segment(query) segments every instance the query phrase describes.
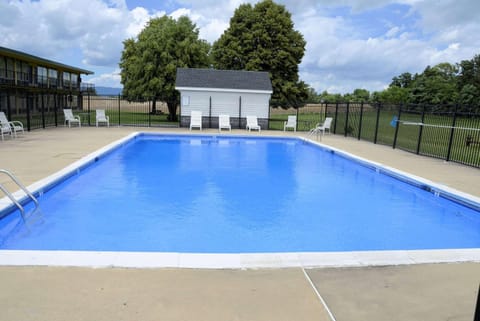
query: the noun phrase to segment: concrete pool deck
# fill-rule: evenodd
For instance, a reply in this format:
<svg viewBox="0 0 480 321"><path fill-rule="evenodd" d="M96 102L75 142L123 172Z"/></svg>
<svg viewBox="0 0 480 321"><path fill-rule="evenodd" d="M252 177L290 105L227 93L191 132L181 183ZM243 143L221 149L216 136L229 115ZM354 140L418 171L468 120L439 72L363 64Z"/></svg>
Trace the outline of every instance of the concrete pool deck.
<svg viewBox="0 0 480 321"><path fill-rule="evenodd" d="M287 269L225 270L165 269L127 269L109 268L103 269L47 267L0 267L0 320L133 320L192 320L331 320L315 289L320 293L336 320L472 320L480 276L480 263L462 263L458 264L431 264L377 267L314 269L291 268ZM56 128L29 132L15 140L0 142L1 159L0 167L13 171L26 186L54 173L89 153L130 133L138 131L185 133L183 129L113 128ZM431 158L422 157L391 148L340 136L326 135L322 143L479 197L480 193L480 170ZM284 132L262 131L260 135L284 135ZM259 135L240 130L232 134ZM205 130L201 133L219 133L215 130ZM0 182L5 183L7 179L1 177ZM6 187L15 190L8 182Z"/></svg>

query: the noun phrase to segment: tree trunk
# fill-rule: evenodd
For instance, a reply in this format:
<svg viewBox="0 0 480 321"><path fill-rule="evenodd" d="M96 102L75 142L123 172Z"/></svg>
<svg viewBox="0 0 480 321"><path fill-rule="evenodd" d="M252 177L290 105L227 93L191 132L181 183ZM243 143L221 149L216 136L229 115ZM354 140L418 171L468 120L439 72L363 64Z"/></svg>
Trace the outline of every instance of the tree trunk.
<svg viewBox="0 0 480 321"><path fill-rule="evenodd" d="M171 101L167 101L167 105L169 113L168 117L167 115L167 120L172 121L178 121L177 114L176 116L177 106L177 102L175 101L176 102Z"/></svg>
<svg viewBox="0 0 480 321"><path fill-rule="evenodd" d="M152 105L151 114L154 115L157 113L156 108L156 99L155 97L152 101Z"/></svg>

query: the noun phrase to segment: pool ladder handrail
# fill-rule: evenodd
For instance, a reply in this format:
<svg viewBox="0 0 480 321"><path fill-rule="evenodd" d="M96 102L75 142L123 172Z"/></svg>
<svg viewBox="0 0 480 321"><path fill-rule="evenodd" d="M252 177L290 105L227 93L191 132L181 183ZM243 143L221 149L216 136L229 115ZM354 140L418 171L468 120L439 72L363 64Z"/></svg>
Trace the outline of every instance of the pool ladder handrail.
<svg viewBox="0 0 480 321"><path fill-rule="evenodd" d="M23 190L26 195L32 199L36 206L37 208L39 205L39 203L32 193L30 193L26 187L22 184L14 174L9 171L4 169L0 169L0 173L3 173L10 177L15 184ZM21 212L22 217L25 218L25 211L23 207L15 198L12 193L10 193L0 182L0 190L2 190L5 195L14 203Z"/></svg>

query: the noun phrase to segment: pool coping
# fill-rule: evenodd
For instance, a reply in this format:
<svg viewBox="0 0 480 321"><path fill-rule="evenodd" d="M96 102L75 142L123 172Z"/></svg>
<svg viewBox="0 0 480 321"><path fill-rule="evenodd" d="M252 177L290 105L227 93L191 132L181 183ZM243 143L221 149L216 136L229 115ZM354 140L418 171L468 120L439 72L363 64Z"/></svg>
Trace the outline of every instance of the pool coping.
<svg viewBox="0 0 480 321"><path fill-rule="evenodd" d="M139 252L87 251L51 251L29 250L0 250L0 266L59 266L104 267L155 268L229 268L233 269L256 268L276 268L299 267L307 268L322 267L344 267L435 263L480 262L480 248L464 249L406 250L382 251L313 252L259 253L195 253ZM480 211L480 198L382 164L355 155L304 137L261 136L261 138L284 138L300 140L316 145L325 150L354 161L379 173L388 175L432 193L436 196L443 197ZM53 174L26 187L35 195L41 195L66 178L79 173L84 168L100 158L136 138L143 135L178 136L255 138L260 136L231 134L187 133L162 133L134 132L85 156ZM5 197L0 200L0 214L11 210L13 204ZM23 203L29 201L23 190L13 193L15 198Z"/></svg>

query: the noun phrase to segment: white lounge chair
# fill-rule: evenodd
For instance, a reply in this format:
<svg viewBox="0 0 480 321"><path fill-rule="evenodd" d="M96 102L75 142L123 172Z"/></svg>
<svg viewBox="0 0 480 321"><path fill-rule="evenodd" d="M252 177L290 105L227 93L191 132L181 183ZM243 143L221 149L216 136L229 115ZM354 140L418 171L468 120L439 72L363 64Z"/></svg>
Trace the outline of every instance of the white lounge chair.
<svg viewBox="0 0 480 321"><path fill-rule="evenodd" d="M202 130L202 112L200 111L192 111L191 113L190 126L190 130L192 130L192 128L200 128L198 129Z"/></svg>
<svg viewBox="0 0 480 321"><path fill-rule="evenodd" d="M70 109L63 109L65 120L65 127L68 123L68 127L71 127L72 122L73 123L77 123L80 128L81 126L81 120L80 116L74 116L72 110Z"/></svg>
<svg viewBox="0 0 480 321"><path fill-rule="evenodd" d="M219 132L223 129L228 129L230 132L231 130L230 118L229 115L219 115Z"/></svg>
<svg viewBox="0 0 480 321"><path fill-rule="evenodd" d="M13 138L12 132L12 128L11 128L9 123L7 122L8 123L1 122L0 125L0 133L2 138L2 142L4 139L4 135L7 134L11 136Z"/></svg>
<svg viewBox="0 0 480 321"><path fill-rule="evenodd" d="M19 121L9 121L6 116L4 112L0 112L1 133L2 139L3 141L4 139L4 134L9 134L13 137L17 137L17 132L21 132L24 133L24 130L23 123Z"/></svg>
<svg viewBox="0 0 480 321"><path fill-rule="evenodd" d="M285 132L287 128L293 128L294 132L296 132L297 124L297 116L293 115L289 115L287 121L284 122L284 130Z"/></svg>
<svg viewBox="0 0 480 321"><path fill-rule="evenodd" d="M105 110L101 109L97 109L96 112L96 127L98 127L99 123L105 123L109 128L109 116L106 116L105 114Z"/></svg>
<svg viewBox="0 0 480 321"><path fill-rule="evenodd" d="M323 136L328 129L329 134L330 132L330 130L333 119L332 117L326 117L323 123L318 123L315 128L311 129L309 133L309 135L313 135L314 134L319 135L317 134L322 133Z"/></svg>
<svg viewBox="0 0 480 321"><path fill-rule="evenodd" d="M256 130L261 131L261 127L258 124L257 117L255 116L246 116L247 123L246 125L246 129L250 131L253 129L254 130Z"/></svg>

